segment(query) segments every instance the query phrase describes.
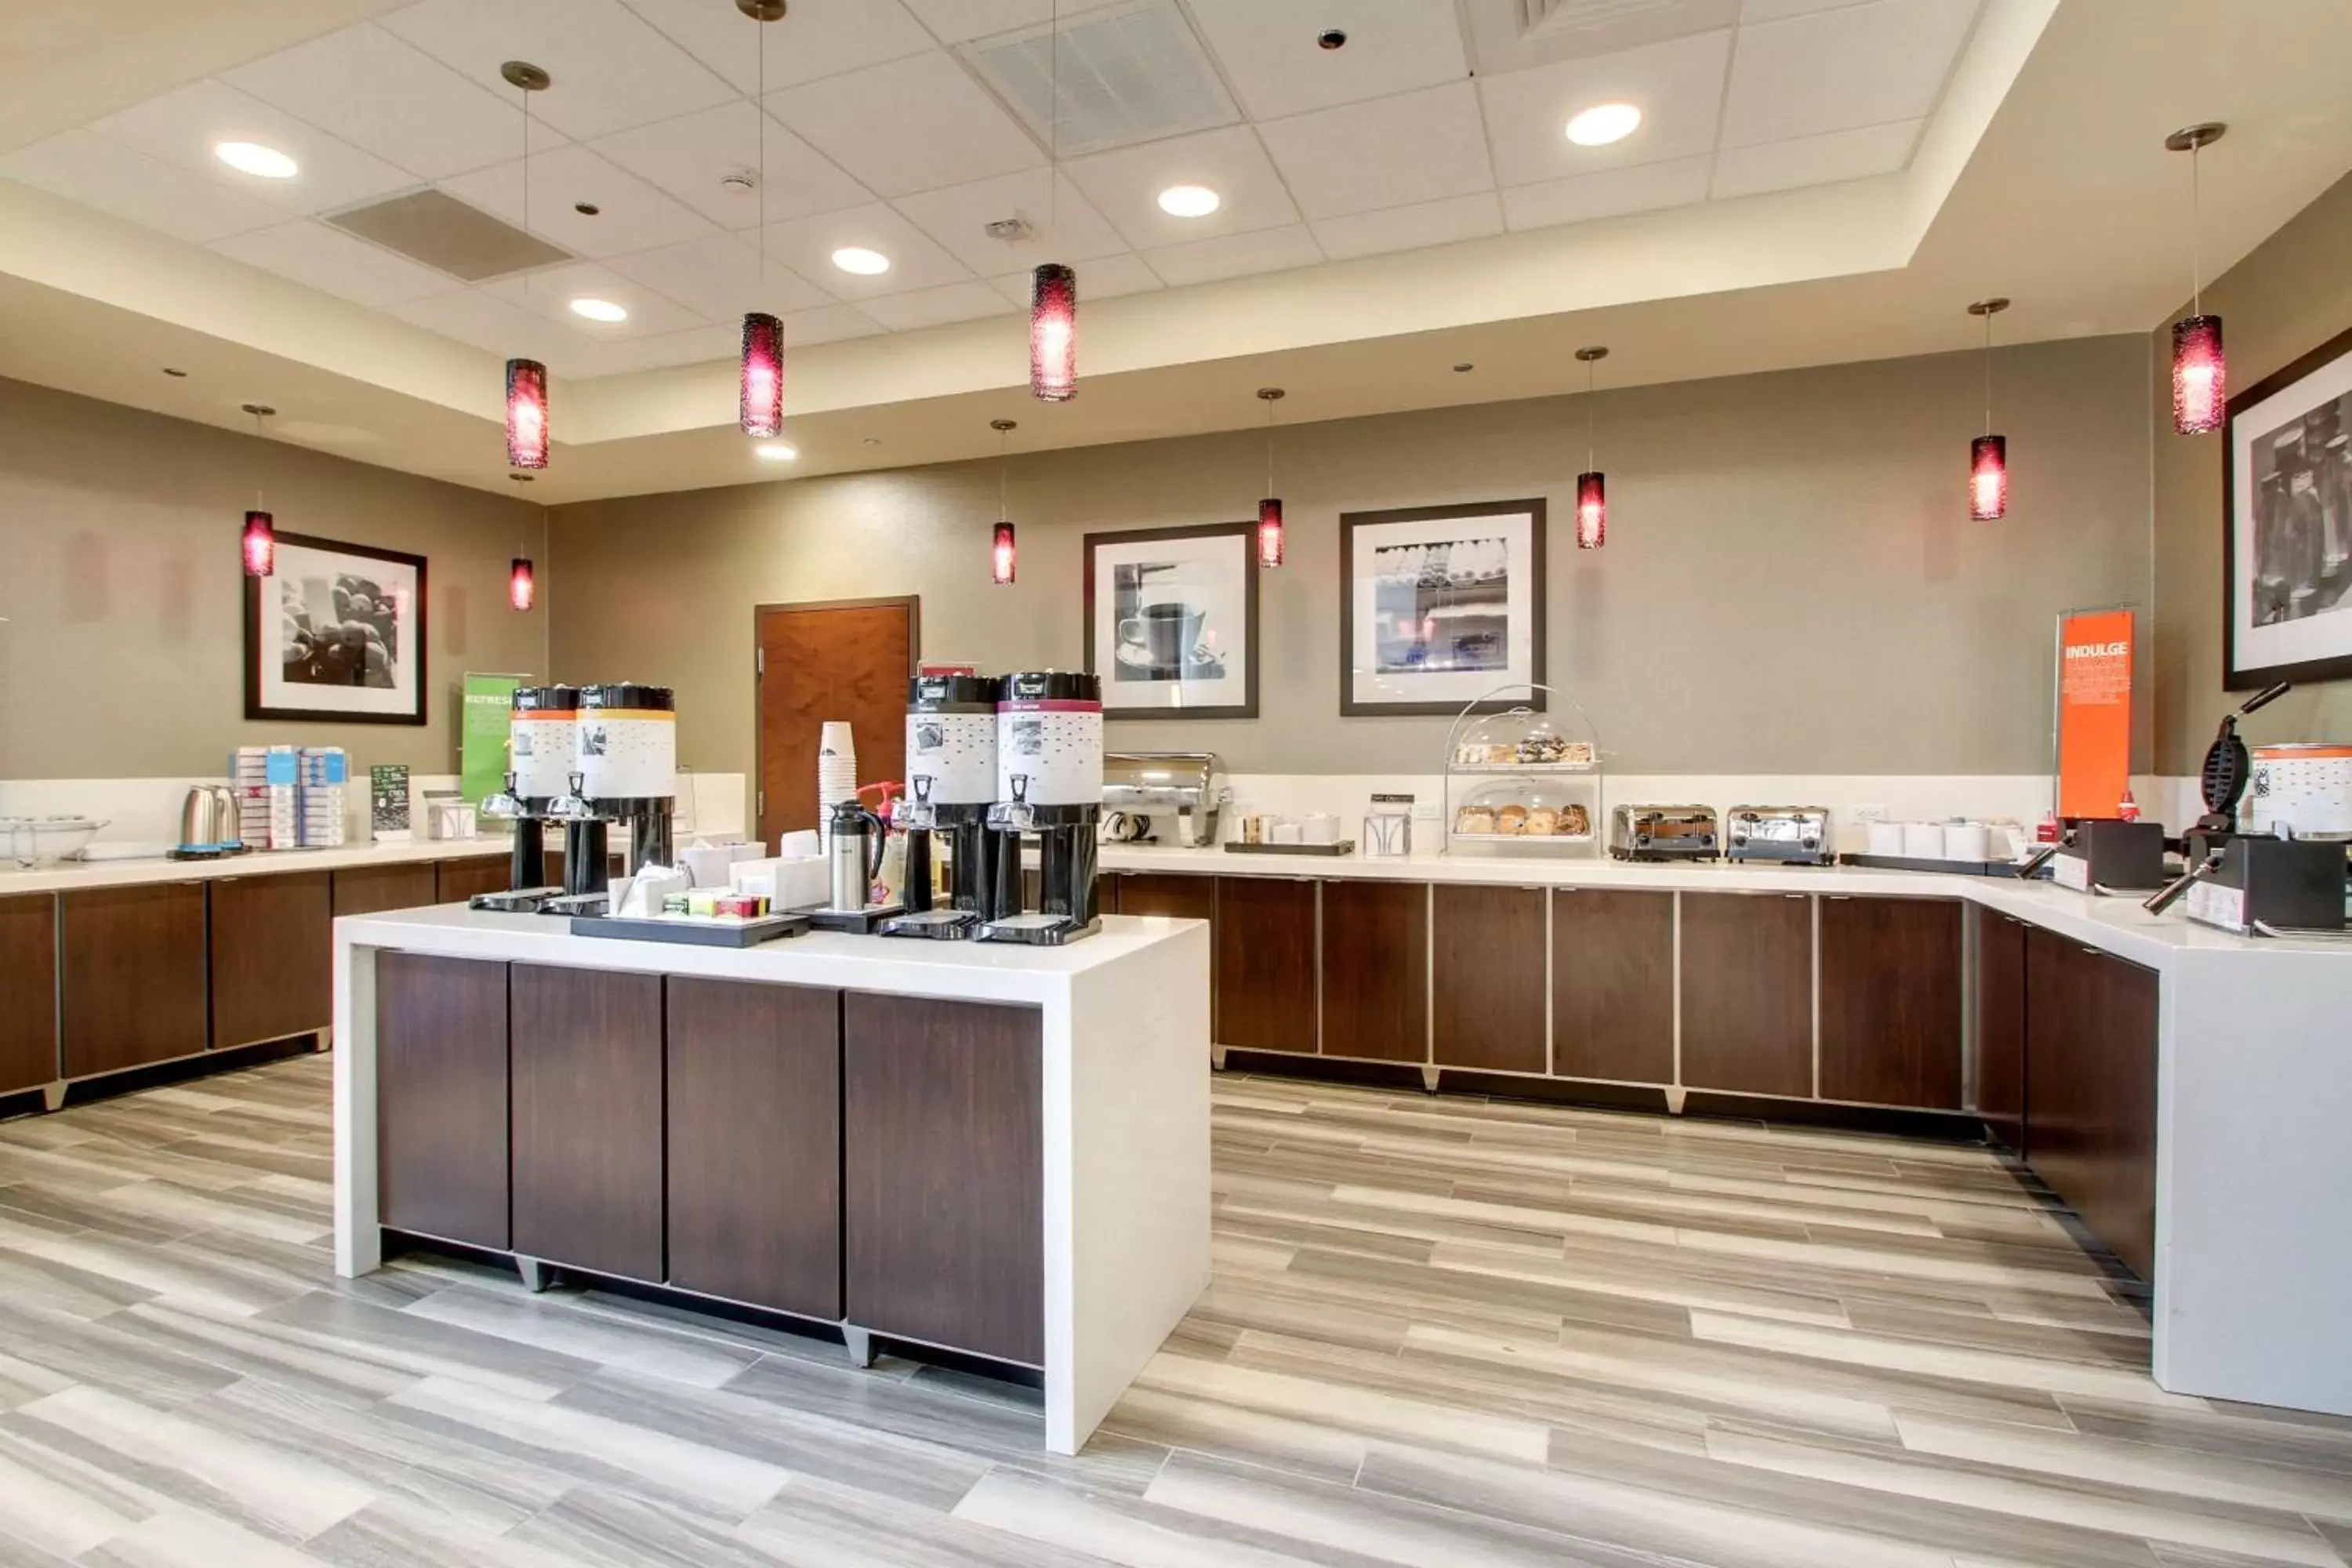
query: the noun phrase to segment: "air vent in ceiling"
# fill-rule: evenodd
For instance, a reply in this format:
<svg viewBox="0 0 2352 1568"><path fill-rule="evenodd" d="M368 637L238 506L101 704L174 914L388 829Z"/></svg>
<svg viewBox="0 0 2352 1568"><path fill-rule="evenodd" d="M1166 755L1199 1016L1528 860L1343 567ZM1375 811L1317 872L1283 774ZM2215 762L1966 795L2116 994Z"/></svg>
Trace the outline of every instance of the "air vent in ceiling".
<svg viewBox="0 0 2352 1568"><path fill-rule="evenodd" d="M1235 122L1239 113L1191 26L1171 0L1144 0L1086 12L1061 24L1058 108L1060 153L1066 156L1141 142ZM960 47L965 60L1044 143L1053 143L1055 30L1050 24L972 41Z"/></svg>
<svg viewBox="0 0 2352 1568"><path fill-rule="evenodd" d="M437 190L428 188L331 216L326 221L353 235L471 283L572 259L572 254Z"/></svg>
<svg viewBox="0 0 2352 1568"><path fill-rule="evenodd" d="M1464 0L1473 63L1478 74L1493 76L1571 58L1595 57L1692 34L1736 26L1741 18L1740 0Z"/></svg>
<svg viewBox="0 0 2352 1568"><path fill-rule="evenodd" d="M1647 14L1675 9L1681 0L1519 0L1522 12L1524 35L1537 37L1618 22Z"/></svg>

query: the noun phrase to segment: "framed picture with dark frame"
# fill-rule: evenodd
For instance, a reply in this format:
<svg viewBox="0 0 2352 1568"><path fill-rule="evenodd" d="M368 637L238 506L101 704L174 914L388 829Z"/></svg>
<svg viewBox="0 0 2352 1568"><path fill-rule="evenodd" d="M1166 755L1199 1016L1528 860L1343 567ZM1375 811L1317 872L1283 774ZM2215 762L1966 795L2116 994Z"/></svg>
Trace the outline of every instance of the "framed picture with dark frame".
<svg viewBox="0 0 2352 1568"><path fill-rule="evenodd" d="M1500 686L1542 682L1546 667L1546 501L1538 499L1341 514L1340 524L1339 678L1342 716L1453 715ZM1481 703L1480 712L1522 706L1543 711L1546 694L1533 690L1523 696Z"/></svg>
<svg viewBox="0 0 2352 1568"><path fill-rule="evenodd" d="M245 579L246 715L247 719L415 725L425 725L427 563L423 556L296 534L278 533L273 576Z"/></svg>
<svg viewBox="0 0 2352 1568"><path fill-rule="evenodd" d="M2280 681L2352 678L2352 331L2347 331L2228 401L2225 440L2224 689L2252 689Z"/></svg>
<svg viewBox="0 0 2352 1568"><path fill-rule="evenodd" d="M1106 719L1255 719L1258 715L1259 592L1253 521L1181 527L1091 533L1085 536L1085 668L1101 676Z"/></svg>

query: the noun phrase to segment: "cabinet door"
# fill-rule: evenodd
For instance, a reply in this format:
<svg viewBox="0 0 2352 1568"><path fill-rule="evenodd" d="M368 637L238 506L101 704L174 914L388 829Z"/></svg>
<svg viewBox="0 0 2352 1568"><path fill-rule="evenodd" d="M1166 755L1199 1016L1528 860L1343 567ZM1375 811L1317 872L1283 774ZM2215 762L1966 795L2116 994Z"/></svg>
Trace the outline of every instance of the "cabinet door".
<svg viewBox="0 0 2352 1568"><path fill-rule="evenodd" d="M1552 898L1553 1072L1560 1077L1671 1085L1675 1075L1675 894L1667 891L1557 889Z"/></svg>
<svg viewBox="0 0 2352 1568"><path fill-rule="evenodd" d="M207 1048L209 1012L205 922L206 891L201 881L72 891L61 894L61 976L64 1076L74 1078L195 1055Z"/></svg>
<svg viewBox="0 0 2352 1568"><path fill-rule="evenodd" d="M2030 1160L2032 1155L2025 1140L2027 965L2025 924L2011 916L1980 908L1974 912L1977 921L1976 1024L1976 1107L1992 1135Z"/></svg>
<svg viewBox="0 0 2352 1568"><path fill-rule="evenodd" d="M1118 879L1118 913L1132 916L1158 916L1213 921L1216 910L1216 878L1175 874L1121 873Z"/></svg>
<svg viewBox="0 0 2352 1568"><path fill-rule="evenodd" d="M1441 884L1433 889L1432 1040L1433 1059L1442 1066L1538 1074L1548 1070L1545 983L1547 979L1546 894L1538 889Z"/></svg>
<svg viewBox="0 0 2352 1568"><path fill-rule="evenodd" d="M2026 1135L2032 1166L2125 1264L2146 1279L2152 1274L2154 1237L2157 984L2152 973L2037 927L2027 931Z"/></svg>
<svg viewBox="0 0 2352 1568"><path fill-rule="evenodd" d="M1687 1087L1805 1098L1812 1095L1812 917L1811 899L1805 895L1685 893L1680 896L1681 1079Z"/></svg>
<svg viewBox="0 0 2352 1568"><path fill-rule="evenodd" d="M462 902L480 893L507 890L510 862L507 857L474 857L437 862L436 901L442 903Z"/></svg>
<svg viewBox="0 0 2352 1568"><path fill-rule="evenodd" d="M213 1047L225 1048L324 1030L332 1025L332 896L329 873L313 872L222 879L210 883L210 961Z"/></svg>
<svg viewBox="0 0 2352 1568"><path fill-rule="evenodd" d="M509 969L505 963L383 951L376 956L377 1100L380 1223L386 1227L500 1250L509 1245Z"/></svg>
<svg viewBox="0 0 2352 1568"><path fill-rule="evenodd" d="M1937 1110L1958 1110L1961 1104L1963 1027L1962 910L1958 900L1832 896L1820 904L1820 1092L1825 1099Z"/></svg>
<svg viewBox="0 0 2352 1568"><path fill-rule="evenodd" d="M1331 881L1322 890L1321 1025L1324 1054L1395 1061L1429 1061L1428 912L1430 891L1428 884L1372 881Z"/></svg>
<svg viewBox="0 0 2352 1568"><path fill-rule="evenodd" d="M859 1327L1034 1366L1044 1362L1042 1024L1036 1009L849 993L843 1004L844 1232L846 1317Z"/></svg>
<svg viewBox="0 0 2352 1568"><path fill-rule="evenodd" d="M43 894L0 899L0 1094L47 1084L60 1076L56 1004L56 905L53 896Z"/></svg>
<svg viewBox="0 0 2352 1568"><path fill-rule="evenodd" d="M661 976L517 964L511 965L512 1248L526 1256L629 1279L659 1282L664 1277L663 983Z"/></svg>
<svg viewBox="0 0 2352 1568"><path fill-rule="evenodd" d="M2099 1125L2099 1148L2104 1172L2101 1195L2084 1219L2143 1280L2153 1280L2156 1225L2158 980L2154 973L2112 955L2099 954L2096 1005L2104 1081L2109 1092Z"/></svg>
<svg viewBox="0 0 2352 1568"><path fill-rule="evenodd" d="M1230 1047L1313 1054L1317 1049L1317 889L1314 882L1276 878L1223 877L1216 879L1215 974L1215 1042Z"/></svg>
<svg viewBox="0 0 2352 1568"><path fill-rule="evenodd" d="M436 866L425 861L403 864L348 868L333 872L333 912L336 917L359 915L430 906L437 902Z"/></svg>
<svg viewBox="0 0 2352 1568"><path fill-rule="evenodd" d="M841 1316L841 997L835 990L670 976L667 982L667 1237L670 1284L731 1300L828 1320Z"/></svg>

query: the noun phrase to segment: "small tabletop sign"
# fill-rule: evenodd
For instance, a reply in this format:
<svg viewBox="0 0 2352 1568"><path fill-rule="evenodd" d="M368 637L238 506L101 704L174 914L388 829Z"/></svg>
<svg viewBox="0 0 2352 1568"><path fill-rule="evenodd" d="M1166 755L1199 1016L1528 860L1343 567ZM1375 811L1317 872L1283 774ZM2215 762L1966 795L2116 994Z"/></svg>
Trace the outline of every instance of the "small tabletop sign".
<svg viewBox="0 0 2352 1568"><path fill-rule="evenodd" d="M378 842L408 840L413 837L410 795L410 770L406 764L377 764L370 768L370 813L372 837Z"/></svg>

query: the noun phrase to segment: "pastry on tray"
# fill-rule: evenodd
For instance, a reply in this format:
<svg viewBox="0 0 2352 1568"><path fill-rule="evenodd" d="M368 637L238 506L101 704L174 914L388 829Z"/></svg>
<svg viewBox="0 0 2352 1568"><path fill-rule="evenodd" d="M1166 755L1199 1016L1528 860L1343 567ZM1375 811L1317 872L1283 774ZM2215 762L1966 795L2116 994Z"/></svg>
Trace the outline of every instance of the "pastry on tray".
<svg viewBox="0 0 2352 1568"><path fill-rule="evenodd" d="M1455 832L1467 835L1488 835L1496 831L1495 815L1491 810L1479 806L1464 806L1456 816Z"/></svg>
<svg viewBox="0 0 2352 1568"><path fill-rule="evenodd" d="M1521 835L1527 832L1529 813L1527 806L1514 803L1501 807L1495 815L1495 832L1506 835Z"/></svg>

